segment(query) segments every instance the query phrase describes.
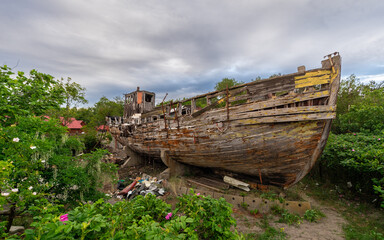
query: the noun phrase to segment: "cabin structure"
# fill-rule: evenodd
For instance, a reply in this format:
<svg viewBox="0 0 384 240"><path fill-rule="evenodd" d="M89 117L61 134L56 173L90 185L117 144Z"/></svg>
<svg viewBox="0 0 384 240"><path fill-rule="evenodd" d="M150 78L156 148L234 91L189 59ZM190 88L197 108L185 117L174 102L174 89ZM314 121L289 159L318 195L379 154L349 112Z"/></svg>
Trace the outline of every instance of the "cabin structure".
<svg viewBox="0 0 384 240"><path fill-rule="evenodd" d="M141 90L137 86L137 90L133 92L126 94L125 95L124 117L125 119L130 117L134 115L135 114L140 114L148 112L152 110L155 106L155 93Z"/></svg>

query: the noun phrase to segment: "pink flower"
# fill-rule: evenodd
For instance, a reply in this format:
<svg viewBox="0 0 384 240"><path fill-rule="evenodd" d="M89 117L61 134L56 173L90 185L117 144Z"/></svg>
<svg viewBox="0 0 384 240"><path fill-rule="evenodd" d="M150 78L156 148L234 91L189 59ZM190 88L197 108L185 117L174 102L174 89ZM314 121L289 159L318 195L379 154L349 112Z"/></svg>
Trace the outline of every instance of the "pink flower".
<svg viewBox="0 0 384 240"><path fill-rule="evenodd" d="M356 135L356 133L352 134L355 135Z"/></svg>
<svg viewBox="0 0 384 240"><path fill-rule="evenodd" d="M378 138L378 142L379 141L382 139Z"/></svg>
<svg viewBox="0 0 384 240"><path fill-rule="evenodd" d="M169 220L172 216L172 212L171 212L167 214L165 218L167 220Z"/></svg>
<svg viewBox="0 0 384 240"><path fill-rule="evenodd" d="M352 149L353 152L356 150Z"/></svg>
<svg viewBox="0 0 384 240"><path fill-rule="evenodd" d="M199 193L195 194L198 196L201 194Z"/></svg>
<svg viewBox="0 0 384 240"><path fill-rule="evenodd" d="M60 221L64 223L62 224L67 224L64 222L68 221L68 214L65 214L60 216Z"/></svg>

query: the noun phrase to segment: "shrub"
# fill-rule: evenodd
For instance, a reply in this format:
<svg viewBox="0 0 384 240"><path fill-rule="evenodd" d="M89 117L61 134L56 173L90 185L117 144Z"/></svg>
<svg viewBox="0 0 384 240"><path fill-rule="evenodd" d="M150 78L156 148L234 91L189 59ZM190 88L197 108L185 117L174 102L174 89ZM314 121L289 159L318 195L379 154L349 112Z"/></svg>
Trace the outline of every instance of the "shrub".
<svg viewBox="0 0 384 240"><path fill-rule="evenodd" d="M322 218L325 217L324 212L323 214L320 210L314 209L310 209L306 211L304 215L304 219L310 222L316 222Z"/></svg>
<svg viewBox="0 0 384 240"><path fill-rule="evenodd" d="M380 194L380 190L384 188L384 149L383 134L377 135L366 133L351 133L349 134L342 134L338 135L330 134L327 145L322 155L320 163L323 174L326 174L327 178L336 183L341 183L345 186L347 182L351 182L353 187L351 189L357 193L361 193L370 196L376 197L374 190L384 201L384 195Z"/></svg>
<svg viewBox="0 0 384 240"><path fill-rule="evenodd" d="M46 215L41 218L36 218L36 220L32 225L34 229L27 229L25 233L25 239L235 239L240 237L230 231L230 227L236 223L231 216L231 207L224 199L218 200L207 197L192 195L185 195L179 198L179 207L172 212L170 205L157 198L153 195L149 194L144 197L139 195L131 201L120 201L113 205L106 203L102 200L99 200L93 204L88 204L78 207L64 215Z"/></svg>

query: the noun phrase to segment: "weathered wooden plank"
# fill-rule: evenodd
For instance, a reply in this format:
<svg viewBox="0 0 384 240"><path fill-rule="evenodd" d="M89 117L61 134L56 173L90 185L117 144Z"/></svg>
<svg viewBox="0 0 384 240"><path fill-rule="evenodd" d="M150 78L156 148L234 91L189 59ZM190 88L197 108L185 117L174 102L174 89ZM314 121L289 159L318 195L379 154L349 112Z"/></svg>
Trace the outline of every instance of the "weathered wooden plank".
<svg viewBox="0 0 384 240"><path fill-rule="evenodd" d="M272 99L263 101L244 104L245 105L231 107L230 110L231 115L243 112L250 112L264 109L268 108L277 107L298 102L328 97L329 96L329 92L330 91L326 90L324 91L320 91L308 93L291 95L275 98L277 99ZM209 115L214 115L218 114L222 111L225 111L222 109L218 109L216 110L212 110Z"/></svg>
<svg viewBox="0 0 384 240"><path fill-rule="evenodd" d="M312 86L323 84L328 84L330 81L330 75L323 75L325 76L315 77L309 77L305 79L301 80L299 80L295 81L295 88L300 88Z"/></svg>
<svg viewBox="0 0 384 240"><path fill-rule="evenodd" d="M335 105L337 100L337 96L340 85L341 63L341 56L337 55L333 57L326 60L322 61L322 65L323 69L332 69L331 80L330 86L331 92L328 103L330 105ZM296 183L302 179L312 168L322 152L324 148L328 138L331 127L332 120L327 120L322 132L321 138L319 139L318 144L313 153L310 159L308 159L305 165L300 172L296 177L294 182L292 184Z"/></svg>
<svg viewBox="0 0 384 240"><path fill-rule="evenodd" d="M331 73L332 72L328 69L322 69L320 70L319 70L307 72L303 75L302 76L298 76L294 77L295 81L298 80L306 79L307 78L312 77L316 77L320 76L327 75L329 76Z"/></svg>
<svg viewBox="0 0 384 240"><path fill-rule="evenodd" d="M219 192L223 192L223 190L217 188L206 184L202 183L201 182L190 179L187 179L187 181L193 184L195 184L209 189Z"/></svg>
<svg viewBox="0 0 384 240"><path fill-rule="evenodd" d="M161 150L169 150L169 157L176 161L198 166L220 168L224 170L258 176L261 172L263 183L272 183L285 186L291 184L303 174L303 168L306 172L311 168L313 161L317 159L324 146L324 138L323 129L328 132L331 120L334 116L335 107L334 86L338 83L339 67L331 65L325 68L267 79L230 88L232 94L227 101L249 100L245 103L225 108L214 108L206 109L193 116L177 116L177 122L168 112L164 119L160 119L152 123L143 121L143 124L135 125L130 131L126 142L135 150L141 153L153 156L159 155ZM328 84L330 90L300 93L295 87ZM208 93L192 99L209 98L221 95L223 101L227 100L226 91ZM162 110L158 108L154 112L145 113L149 116L156 115ZM243 87L247 87L247 95L240 95ZM229 109L229 120L226 114ZM236 96L235 91L240 91Z"/></svg>
<svg viewBox="0 0 384 240"><path fill-rule="evenodd" d="M233 121L233 120L248 119L262 117L267 117L287 115L302 114L316 113L325 112L332 112L336 111L336 106L320 105L322 106L307 106L287 108L281 108L268 110L252 111L244 112L242 113L232 114L230 120ZM208 117L207 116L207 120L210 121L219 122L226 121L226 116L222 114L218 115L220 114Z"/></svg>
<svg viewBox="0 0 384 240"><path fill-rule="evenodd" d="M248 125L252 124L269 123L291 122L299 121L320 120L329 119L333 119L337 116L335 112L325 112L323 113L315 113L296 115L288 115L271 117L267 117L257 118L251 119L237 120L240 124Z"/></svg>
<svg viewBox="0 0 384 240"><path fill-rule="evenodd" d="M226 98L223 98L215 102L210 105L207 106L196 112L192 113L192 117L197 117L206 112L209 110L213 109L214 107L223 102L226 101ZM240 93L246 90L246 87L240 89L238 89L229 93L228 96L229 97Z"/></svg>

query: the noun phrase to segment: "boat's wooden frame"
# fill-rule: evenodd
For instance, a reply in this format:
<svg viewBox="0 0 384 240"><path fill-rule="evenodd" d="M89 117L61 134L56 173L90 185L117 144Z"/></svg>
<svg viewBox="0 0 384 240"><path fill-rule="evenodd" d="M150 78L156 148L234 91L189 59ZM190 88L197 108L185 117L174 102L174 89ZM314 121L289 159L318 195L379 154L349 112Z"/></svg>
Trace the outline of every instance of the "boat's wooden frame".
<svg viewBox="0 0 384 240"><path fill-rule="evenodd" d="M127 102L124 123L119 125L119 130L115 138L135 153L153 157L163 156L163 161L170 166L170 161L201 167L215 168L256 177L255 181L263 181L263 183L287 187L298 182L309 172L324 149L330 130L332 120L336 115L336 102L340 81L341 59L337 52L322 61L322 68L306 71L304 66L298 67L298 72L294 73L256 81L232 87L223 91L216 91L180 101L171 102L160 107L136 107L138 103ZM205 99L206 105L202 108L198 109L195 102ZM136 97L141 90L126 95L126 99L132 100L132 96ZM144 92L150 95L150 99L154 101L154 93Z"/></svg>

